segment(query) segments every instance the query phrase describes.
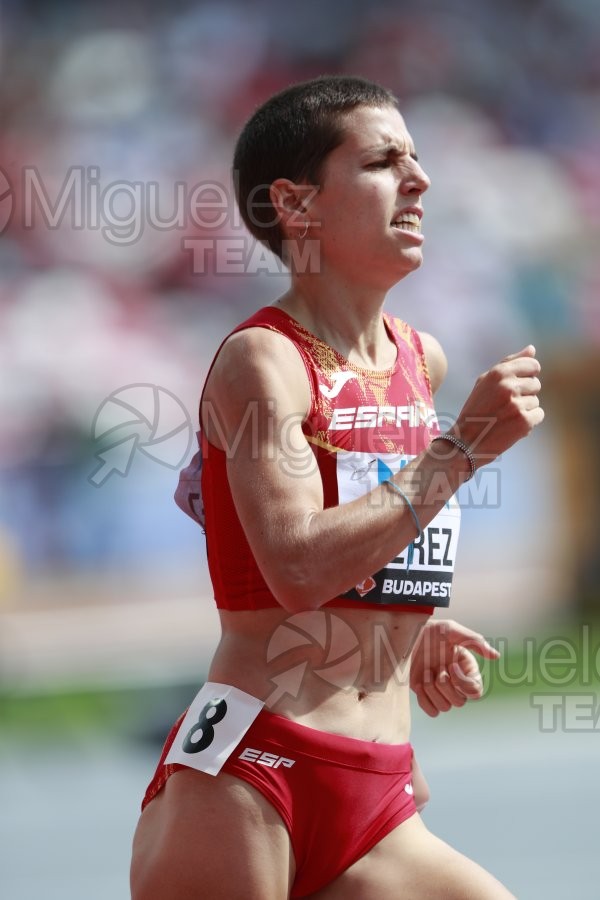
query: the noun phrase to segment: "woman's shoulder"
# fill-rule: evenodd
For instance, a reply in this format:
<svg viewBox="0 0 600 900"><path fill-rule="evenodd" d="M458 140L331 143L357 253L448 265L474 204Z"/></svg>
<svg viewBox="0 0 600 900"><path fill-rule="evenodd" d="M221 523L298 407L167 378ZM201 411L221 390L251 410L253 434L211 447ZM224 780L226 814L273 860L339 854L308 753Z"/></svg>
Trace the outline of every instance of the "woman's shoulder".
<svg viewBox="0 0 600 900"><path fill-rule="evenodd" d="M442 347L438 340L431 334L424 331L417 332L419 337L426 362L430 380L432 392L434 395L443 382L446 376L448 367L447 359Z"/></svg>
<svg viewBox="0 0 600 900"><path fill-rule="evenodd" d="M438 340L428 332L416 330L402 319L395 317L385 317L391 320L393 328L402 340L410 344L418 355L422 356L430 382L432 394L435 394L443 382L447 373L448 364L446 356Z"/></svg>
<svg viewBox="0 0 600 900"><path fill-rule="evenodd" d="M240 415L244 414L250 404L271 403L275 408L292 404L295 408L304 410L310 402L310 392L304 366L296 349L284 334L261 323L253 317L226 337L218 351L208 373L202 396L204 402L208 401L235 411Z"/></svg>
<svg viewBox="0 0 600 900"><path fill-rule="evenodd" d="M423 348L423 352L429 373L429 379L431 383L431 389L434 394L442 384L448 370L448 361L440 343L434 336L427 331L419 331L418 334Z"/></svg>

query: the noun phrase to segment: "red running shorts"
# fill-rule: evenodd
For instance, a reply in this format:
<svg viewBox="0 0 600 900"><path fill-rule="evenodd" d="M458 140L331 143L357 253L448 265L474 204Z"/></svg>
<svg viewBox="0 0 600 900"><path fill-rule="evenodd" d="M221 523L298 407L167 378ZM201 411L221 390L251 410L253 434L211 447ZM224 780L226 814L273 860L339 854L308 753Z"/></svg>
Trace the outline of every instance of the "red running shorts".
<svg viewBox="0 0 600 900"><path fill-rule="evenodd" d="M276 809L288 829L296 863L296 874L290 898L302 898L324 887L367 852L392 830L416 812L411 779L413 750L410 743L391 745L351 738L320 731L271 713L263 709L225 762L221 770L242 779L260 792ZM156 771L143 799L142 810L156 796L171 775L186 766L164 762L182 721L182 715L169 734ZM220 777L198 772L199 777Z"/></svg>

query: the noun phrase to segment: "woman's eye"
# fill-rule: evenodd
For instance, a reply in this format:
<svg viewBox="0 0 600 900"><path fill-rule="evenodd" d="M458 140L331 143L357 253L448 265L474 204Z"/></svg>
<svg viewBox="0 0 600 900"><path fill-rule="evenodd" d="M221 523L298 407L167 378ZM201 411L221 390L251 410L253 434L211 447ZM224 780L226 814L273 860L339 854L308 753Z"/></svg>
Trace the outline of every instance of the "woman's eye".
<svg viewBox="0 0 600 900"><path fill-rule="evenodd" d="M370 164L369 164L368 168L373 169L382 168L386 167L391 164L389 159L382 159L384 160L379 160Z"/></svg>

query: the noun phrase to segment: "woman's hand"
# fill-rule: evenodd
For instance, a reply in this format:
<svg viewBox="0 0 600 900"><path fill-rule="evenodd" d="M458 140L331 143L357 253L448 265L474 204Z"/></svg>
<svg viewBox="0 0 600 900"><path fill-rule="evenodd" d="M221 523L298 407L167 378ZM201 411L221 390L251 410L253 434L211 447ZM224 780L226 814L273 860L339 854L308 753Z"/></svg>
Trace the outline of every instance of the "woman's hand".
<svg viewBox="0 0 600 900"><path fill-rule="evenodd" d="M483 692L483 684L478 664L473 652L488 659L499 659L500 653L487 642L483 636L452 620L442 620L430 619L425 626L412 655L411 664L410 685L417 697L420 706L429 715L433 717L454 707L461 707L470 699L479 699Z"/></svg>
<svg viewBox="0 0 600 900"><path fill-rule="evenodd" d="M468 444L479 466L493 461L544 420L544 412L540 405L538 395L541 389L539 375L541 367L535 356L536 350L531 344L516 353L508 356L480 376L450 431ZM436 447L436 453L443 452Z"/></svg>

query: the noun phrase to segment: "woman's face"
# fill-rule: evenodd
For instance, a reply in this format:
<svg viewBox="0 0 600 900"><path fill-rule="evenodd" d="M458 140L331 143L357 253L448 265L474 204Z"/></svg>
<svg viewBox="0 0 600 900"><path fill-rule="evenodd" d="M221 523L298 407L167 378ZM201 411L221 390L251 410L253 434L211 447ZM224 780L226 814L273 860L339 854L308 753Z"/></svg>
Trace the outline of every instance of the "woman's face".
<svg viewBox="0 0 600 900"><path fill-rule="evenodd" d="M327 158L323 166L320 190L310 205L311 238L320 240L322 270L333 269L359 283L385 289L421 265L423 237L421 232L422 196L431 182L417 161L413 142L400 113L393 107L375 108L361 106L344 116L345 139Z"/></svg>

